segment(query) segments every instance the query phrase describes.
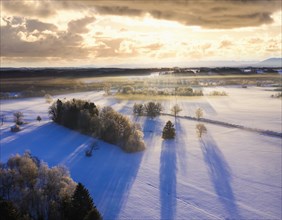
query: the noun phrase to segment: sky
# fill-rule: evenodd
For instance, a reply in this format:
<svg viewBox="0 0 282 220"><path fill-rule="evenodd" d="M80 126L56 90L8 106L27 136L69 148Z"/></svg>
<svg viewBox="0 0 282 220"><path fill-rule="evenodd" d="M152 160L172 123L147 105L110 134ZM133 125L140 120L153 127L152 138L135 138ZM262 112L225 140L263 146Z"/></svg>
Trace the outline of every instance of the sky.
<svg viewBox="0 0 282 220"><path fill-rule="evenodd" d="M226 61L258 61L273 57L281 57L282 7L282 0L94 0L69 1L57 0L31 0L27 1L1 0L1 67L41 67L120 66L170 66L192 62L221 60Z"/></svg>

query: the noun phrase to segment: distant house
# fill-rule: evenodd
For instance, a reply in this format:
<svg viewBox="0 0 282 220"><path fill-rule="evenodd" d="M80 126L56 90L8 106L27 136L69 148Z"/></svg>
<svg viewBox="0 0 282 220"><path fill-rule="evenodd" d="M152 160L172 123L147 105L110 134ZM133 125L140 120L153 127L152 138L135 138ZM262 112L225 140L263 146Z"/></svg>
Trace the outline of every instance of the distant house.
<svg viewBox="0 0 282 220"><path fill-rule="evenodd" d="M278 74L282 74L282 69L279 69L277 70Z"/></svg>

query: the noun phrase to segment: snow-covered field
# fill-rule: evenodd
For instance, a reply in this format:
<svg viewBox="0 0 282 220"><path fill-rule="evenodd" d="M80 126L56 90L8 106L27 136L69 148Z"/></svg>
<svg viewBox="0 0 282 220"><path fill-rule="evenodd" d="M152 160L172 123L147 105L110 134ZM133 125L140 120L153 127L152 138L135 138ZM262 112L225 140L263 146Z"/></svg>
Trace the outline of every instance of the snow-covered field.
<svg viewBox="0 0 282 220"><path fill-rule="evenodd" d="M27 149L34 155L47 162L51 166L62 164L68 167L74 180L83 183L90 191L95 203L105 219L282 219L282 169L282 139L278 137L272 137L237 129L224 127L210 124L206 124L208 132L201 141L197 136L195 130L196 122L184 119L175 121L171 116L161 116L152 120L145 117L133 118L131 114L134 101L117 100L112 97L106 97L96 91L57 96L61 98L80 98L93 101L100 106L110 105L116 110L130 116L134 120L140 123L144 132L147 149L143 152L131 154L124 153L117 147L98 140L99 149L95 151L92 157L86 157L84 152L93 139L55 124L50 121L47 113L49 104L42 98L33 98L17 100L1 100L1 114L5 114L6 122L1 127L1 162L7 161L11 154L22 153ZM204 117L251 127L281 132L281 99L274 99L269 97L274 92L264 91L265 88L251 87L247 89L237 88L216 88L225 91L230 95L225 97L206 97L162 101L166 113L177 102L184 109L179 115L189 115L194 116L195 109L199 107L204 108ZM15 133L11 133L12 115L14 111L22 111L28 124L24 125L22 131ZM162 130L167 120L171 120L176 124L176 140L163 141L161 137ZM39 123L35 120L38 114L44 119ZM209 88L203 91L208 92Z"/></svg>

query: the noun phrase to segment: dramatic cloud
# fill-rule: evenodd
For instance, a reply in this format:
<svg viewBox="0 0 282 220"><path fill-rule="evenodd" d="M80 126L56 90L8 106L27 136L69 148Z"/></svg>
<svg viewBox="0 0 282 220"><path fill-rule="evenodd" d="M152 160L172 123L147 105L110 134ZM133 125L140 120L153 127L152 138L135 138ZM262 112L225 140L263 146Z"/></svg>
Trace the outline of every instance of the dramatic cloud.
<svg viewBox="0 0 282 220"><path fill-rule="evenodd" d="M271 15L276 11L281 10L281 2L278 0L259 0L255 1L251 0L197 0L199 1L191 0L172 0L132 1L114 0L110 1L96 1L92 3L96 8L98 12L106 14L137 16L147 13L151 14L154 18L176 21L189 25L193 25L208 28L232 28L254 26L271 23L273 21Z"/></svg>
<svg viewBox="0 0 282 220"><path fill-rule="evenodd" d="M134 62L142 64L149 63L162 63L167 64L171 61L204 60L225 60L248 59L246 60L262 59L281 56L281 0L275 0L126 0L79 0L73 1L69 0L41 0L36 1L22 0L3 0L1 4L1 40L0 45L2 66L11 66L21 63L28 65L50 66L55 65L66 66L90 64L101 65L114 65L118 63L127 63Z"/></svg>
<svg viewBox="0 0 282 220"><path fill-rule="evenodd" d="M147 0L143 1L129 0L104 0L92 1L88 0L74 1L53 1L43 0L41 1L13 1L3 2L3 8L12 13L16 13L22 15L31 15L45 17L54 15L58 9L78 9L82 10L85 5L88 8L96 10L99 14L104 14L126 16L142 16L146 14L149 14L155 18L176 21L189 26L200 26L206 28L211 28L226 29L242 27L258 26L264 24L270 24L273 20L271 16L275 12L281 10L281 0L196 0Z"/></svg>
<svg viewBox="0 0 282 220"><path fill-rule="evenodd" d="M87 57L88 53L88 50L84 48L83 42L83 38L79 34L73 33L69 31L58 31L56 26L52 24L46 23L41 22L36 20L28 20L20 19L16 18L16 22L13 18L10 22L5 22L8 24L5 26L1 26L1 40L0 44L1 50L1 55L4 57L59 57L64 59L69 58L81 59ZM84 30L88 22L84 22L80 27L74 29ZM71 21L72 24L78 21ZM17 22L23 22L21 23L15 23Z"/></svg>

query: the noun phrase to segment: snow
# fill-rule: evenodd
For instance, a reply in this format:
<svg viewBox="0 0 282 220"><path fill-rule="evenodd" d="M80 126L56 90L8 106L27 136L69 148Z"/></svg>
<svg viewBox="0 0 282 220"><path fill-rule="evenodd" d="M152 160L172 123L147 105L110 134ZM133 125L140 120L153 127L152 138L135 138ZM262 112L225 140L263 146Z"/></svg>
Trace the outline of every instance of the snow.
<svg viewBox="0 0 282 220"><path fill-rule="evenodd" d="M95 150L92 157L85 157L85 150L95 139L55 124L50 121L47 113L49 104L45 103L44 98L32 98L15 100L1 101L1 113L6 115L5 123L1 127L1 162L5 162L11 155L29 150L34 155L47 162L49 166L64 165L69 168L71 175L75 181L83 183L89 190L98 208L106 219L281 219L282 182L281 171L282 139L278 137L272 137L234 128L228 128L216 125L206 124L208 132L202 139L197 138L195 127L197 122L184 119L175 119L169 116L161 116L154 119L143 117L135 118L131 116L131 108L135 101L125 101L117 100L112 97L103 96L102 92L85 92L73 94L61 95L54 98L81 98L93 101L100 106L109 105L140 123L144 132L144 137L147 148L144 152L129 154L125 153L115 146L98 140L99 149ZM230 96L225 97L206 97L176 100L183 109L180 115L193 115L193 110L199 107L204 107L205 117L257 128L266 129L281 132L281 99L270 99L271 92L255 87L246 89L238 88L217 88L226 91ZM16 111L22 111L28 124L21 126L22 130L16 133L9 132L12 123L12 113ZM176 139L164 141L161 137L162 129L167 120L172 120L176 128ZM162 101L167 113L175 101ZM35 120L38 114L42 117L41 123Z"/></svg>

